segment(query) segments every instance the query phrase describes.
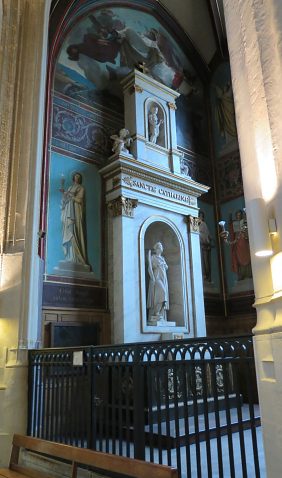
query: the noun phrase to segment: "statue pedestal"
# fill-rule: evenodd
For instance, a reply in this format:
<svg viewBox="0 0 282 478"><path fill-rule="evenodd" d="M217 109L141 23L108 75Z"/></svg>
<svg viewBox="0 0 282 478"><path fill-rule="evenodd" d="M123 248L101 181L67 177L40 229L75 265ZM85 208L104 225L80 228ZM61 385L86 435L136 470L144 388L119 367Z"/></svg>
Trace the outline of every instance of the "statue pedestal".
<svg viewBox="0 0 282 478"><path fill-rule="evenodd" d="M58 266L54 268L54 274L57 275L71 277L78 277L88 279L92 279L93 281L94 275L93 271L92 273L91 271L91 267L89 265L85 264L80 264L68 261L59 261Z"/></svg>
<svg viewBox="0 0 282 478"><path fill-rule="evenodd" d="M157 322L157 326L160 327L176 327L176 322L171 321L159 320Z"/></svg>
<svg viewBox="0 0 282 478"><path fill-rule="evenodd" d="M150 318L148 320L148 326L169 327L176 327L176 322L174 321L169 321L164 319L160 316L150 316Z"/></svg>

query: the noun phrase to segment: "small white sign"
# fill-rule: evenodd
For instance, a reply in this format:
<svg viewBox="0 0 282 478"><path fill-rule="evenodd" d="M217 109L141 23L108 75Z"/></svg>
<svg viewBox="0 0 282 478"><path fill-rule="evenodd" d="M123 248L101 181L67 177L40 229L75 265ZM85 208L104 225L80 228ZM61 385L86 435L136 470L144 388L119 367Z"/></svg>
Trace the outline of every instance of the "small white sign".
<svg viewBox="0 0 282 478"><path fill-rule="evenodd" d="M76 366L83 366L83 351L74 351L73 354L73 365Z"/></svg>

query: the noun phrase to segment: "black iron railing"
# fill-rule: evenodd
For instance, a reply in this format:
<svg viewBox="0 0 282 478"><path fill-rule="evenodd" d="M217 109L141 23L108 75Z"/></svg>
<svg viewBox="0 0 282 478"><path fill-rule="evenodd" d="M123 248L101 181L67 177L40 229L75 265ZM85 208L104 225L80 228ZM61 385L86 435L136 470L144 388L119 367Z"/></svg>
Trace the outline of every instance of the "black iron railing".
<svg viewBox="0 0 282 478"><path fill-rule="evenodd" d="M29 352L29 418L28 433L33 436L116 454L177 466L183 477L260 477L260 469L257 433L260 423L252 341L251 336L214 339L198 339L143 343L98 347L93 346L77 349L46 349ZM80 366L79 351L82 351L82 361Z"/></svg>

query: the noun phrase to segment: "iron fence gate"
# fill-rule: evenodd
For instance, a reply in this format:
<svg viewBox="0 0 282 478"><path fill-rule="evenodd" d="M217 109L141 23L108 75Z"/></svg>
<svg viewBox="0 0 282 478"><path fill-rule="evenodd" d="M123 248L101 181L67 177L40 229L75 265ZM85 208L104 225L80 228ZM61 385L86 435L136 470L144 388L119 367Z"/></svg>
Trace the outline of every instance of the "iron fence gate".
<svg viewBox="0 0 282 478"><path fill-rule="evenodd" d="M30 351L29 362L29 418L28 433L32 436L140 459L176 466L183 477L199 478L204 477L260 477L260 450L257 437L260 421L252 341L252 336L225 338L183 340L68 349L51 349ZM82 352L83 359L80 365L74 365L74 354Z"/></svg>

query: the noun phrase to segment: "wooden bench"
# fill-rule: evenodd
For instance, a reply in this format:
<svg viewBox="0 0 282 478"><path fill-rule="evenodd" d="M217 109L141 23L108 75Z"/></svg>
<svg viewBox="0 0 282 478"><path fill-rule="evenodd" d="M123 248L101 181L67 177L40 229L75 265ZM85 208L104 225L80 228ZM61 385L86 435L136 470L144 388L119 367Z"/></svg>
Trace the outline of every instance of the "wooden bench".
<svg viewBox="0 0 282 478"><path fill-rule="evenodd" d="M127 477L140 478L178 478L178 473L177 469L168 466L150 463L134 459L90 450L30 437L21 435L15 434L13 438L13 443L9 467L0 469L0 478L4 477L9 478L20 478L24 477L37 478L52 478L52 473L47 473L27 465L19 463L20 451L22 449L46 455L50 458L67 462L71 464L71 478L76 478L79 465L89 466L103 475L107 476L107 472L114 473Z"/></svg>

